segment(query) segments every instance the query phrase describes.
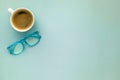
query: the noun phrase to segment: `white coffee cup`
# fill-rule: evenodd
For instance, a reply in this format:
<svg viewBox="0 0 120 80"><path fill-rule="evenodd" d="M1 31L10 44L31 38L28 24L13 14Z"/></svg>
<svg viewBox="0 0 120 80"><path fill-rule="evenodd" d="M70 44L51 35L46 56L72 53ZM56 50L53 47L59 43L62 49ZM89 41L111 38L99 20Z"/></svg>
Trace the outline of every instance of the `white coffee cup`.
<svg viewBox="0 0 120 80"><path fill-rule="evenodd" d="M33 14L29 9L25 8L20 8L13 10L12 8L8 8L8 10L11 14L10 21L11 24L13 29L19 32L25 32L31 29L34 23L34 15ZM18 12L20 12L21 10L21 15L22 15L22 11L25 11L24 10L28 12L30 15L31 17L32 15L31 19L29 16L28 19L29 19L28 21L26 17L26 19L25 18L22 20L22 17L19 16L18 18L17 16L18 19L13 20L13 18L17 13ZM15 20L18 20L20 17L21 20L21 22L19 21L17 21L21 23L19 23L19 29L17 23L15 23ZM22 26L21 28L23 28L23 26L27 26L25 29L20 29L20 25ZM28 22L24 23L26 21L25 20ZM25 15L23 16L24 17L25 17ZM15 26L15 24L16 24L16 25ZM20 14L20 13L19 13L19 14Z"/></svg>

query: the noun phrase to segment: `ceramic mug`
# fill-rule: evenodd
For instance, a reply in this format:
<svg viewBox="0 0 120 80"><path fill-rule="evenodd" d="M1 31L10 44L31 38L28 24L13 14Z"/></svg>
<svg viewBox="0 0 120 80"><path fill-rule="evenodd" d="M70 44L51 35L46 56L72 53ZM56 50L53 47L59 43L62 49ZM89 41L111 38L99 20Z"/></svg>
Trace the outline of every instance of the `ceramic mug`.
<svg viewBox="0 0 120 80"><path fill-rule="evenodd" d="M14 10L11 8L10 8L7 10L11 13L10 22L11 24L13 29L19 32L25 32L31 29L34 23L34 15L33 14L29 9L25 8L19 8Z"/></svg>

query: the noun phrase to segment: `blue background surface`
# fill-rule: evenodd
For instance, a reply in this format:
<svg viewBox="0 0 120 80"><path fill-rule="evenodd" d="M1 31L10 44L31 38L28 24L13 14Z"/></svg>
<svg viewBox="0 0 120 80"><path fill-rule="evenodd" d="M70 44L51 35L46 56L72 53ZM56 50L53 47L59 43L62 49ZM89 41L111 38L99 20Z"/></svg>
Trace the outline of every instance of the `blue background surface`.
<svg viewBox="0 0 120 80"><path fill-rule="evenodd" d="M120 24L120 0L0 0L0 80L120 80ZM29 9L34 12L35 18L35 24L33 28L29 31L25 33L20 33L13 30L10 24L9 19L11 14L6 10L10 7L14 9L21 7L25 7ZM35 31L39 30L42 36L41 42L36 46L32 48L26 47L25 51L21 55L15 56L10 55L6 48L10 44L20 39L26 35Z"/></svg>

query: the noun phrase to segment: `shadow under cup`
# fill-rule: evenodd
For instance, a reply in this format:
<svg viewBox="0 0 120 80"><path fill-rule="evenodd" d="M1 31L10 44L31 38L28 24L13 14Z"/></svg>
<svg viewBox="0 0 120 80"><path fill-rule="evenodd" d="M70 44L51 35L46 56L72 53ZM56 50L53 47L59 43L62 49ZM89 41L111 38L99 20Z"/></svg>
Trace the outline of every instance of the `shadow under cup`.
<svg viewBox="0 0 120 80"><path fill-rule="evenodd" d="M11 24L15 30L20 31L18 32L23 32L27 31L32 28L32 27L34 23L34 17L32 12L27 9L23 9L25 8L21 9L23 8L15 10L11 17Z"/></svg>

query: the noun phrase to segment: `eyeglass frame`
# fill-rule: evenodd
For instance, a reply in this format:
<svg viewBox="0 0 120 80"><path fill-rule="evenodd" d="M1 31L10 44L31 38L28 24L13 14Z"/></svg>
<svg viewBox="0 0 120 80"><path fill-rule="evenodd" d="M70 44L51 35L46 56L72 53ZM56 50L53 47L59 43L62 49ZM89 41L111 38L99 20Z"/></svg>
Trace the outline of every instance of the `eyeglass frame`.
<svg viewBox="0 0 120 80"><path fill-rule="evenodd" d="M9 50L10 54L14 55L18 55L22 53L23 52L25 48L25 44L30 47L32 47L36 45L40 42L41 36L39 33L39 31L36 31L32 33L19 40L15 42L6 48ZM28 44L26 40L30 37L34 37L38 39L38 41L33 45L29 45L29 42ZM21 43L23 48L21 52L17 54L14 53L14 49L17 44L18 44Z"/></svg>

